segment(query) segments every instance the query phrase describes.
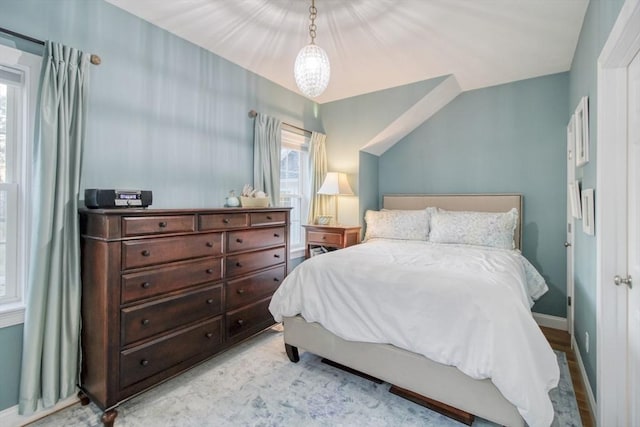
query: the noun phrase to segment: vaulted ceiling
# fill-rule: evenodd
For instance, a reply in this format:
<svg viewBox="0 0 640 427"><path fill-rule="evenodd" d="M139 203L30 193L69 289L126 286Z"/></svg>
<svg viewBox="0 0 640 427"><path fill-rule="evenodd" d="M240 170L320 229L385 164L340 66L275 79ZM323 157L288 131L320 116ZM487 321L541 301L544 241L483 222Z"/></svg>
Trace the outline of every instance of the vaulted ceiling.
<svg viewBox="0 0 640 427"><path fill-rule="evenodd" d="M323 103L445 75L453 75L463 91L569 70L589 0L316 0L317 16L317 44L326 50L331 62L331 78L328 88L316 101ZM117 6L278 84L298 92L293 76L293 64L299 49L308 43L309 7L311 0L106 0Z"/></svg>

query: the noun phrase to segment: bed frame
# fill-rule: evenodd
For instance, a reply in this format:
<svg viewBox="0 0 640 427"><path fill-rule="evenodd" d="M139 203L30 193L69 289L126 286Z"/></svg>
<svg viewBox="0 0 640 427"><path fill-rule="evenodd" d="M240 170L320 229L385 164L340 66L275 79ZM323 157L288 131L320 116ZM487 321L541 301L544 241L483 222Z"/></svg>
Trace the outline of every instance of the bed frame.
<svg viewBox="0 0 640 427"><path fill-rule="evenodd" d="M391 345L349 341L343 340L325 329L317 323L306 322L301 316L283 318L285 348L290 361L295 362L299 361L298 347L352 369L382 380L402 390L443 404L461 412L475 415L505 426L521 427L525 424L516 407L506 400L489 379L477 380L464 374L456 368L435 362L421 355L407 351ZM522 196L517 194L475 194L467 195L383 195L383 207L387 209L422 209L429 206L434 206L449 210L461 210L495 212L504 212L516 207L520 215L514 238L517 248L521 247Z"/></svg>

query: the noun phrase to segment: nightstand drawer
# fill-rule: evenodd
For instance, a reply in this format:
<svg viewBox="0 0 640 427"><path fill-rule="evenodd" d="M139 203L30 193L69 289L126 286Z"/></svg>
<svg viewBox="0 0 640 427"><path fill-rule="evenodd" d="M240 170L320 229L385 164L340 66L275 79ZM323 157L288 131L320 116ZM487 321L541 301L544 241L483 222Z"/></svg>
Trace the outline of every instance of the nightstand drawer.
<svg viewBox="0 0 640 427"><path fill-rule="evenodd" d="M284 227L279 227L277 228L273 228L250 230L245 230L229 232L228 231L227 252L236 252L284 244L285 240L285 231Z"/></svg>
<svg viewBox="0 0 640 427"><path fill-rule="evenodd" d="M143 217L124 217L122 221L123 236L131 236L153 234L185 232L191 232L195 231L195 215L183 215L181 216L165 216Z"/></svg>
<svg viewBox="0 0 640 427"><path fill-rule="evenodd" d="M333 244L337 245L341 244L342 240L342 234L337 233L323 232L309 231L307 237L308 235L308 243L321 244Z"/></svg>
<svg viewBox="0 0 640 427"><path fill-rule="evenodd" d="M123 268L126 269L175 261L208 256L222 255L222 233L205 234L157 239L126 241L122 243Z"/></svg>
<svg viewBox="0 0 640 427"><path fill-rule="evenodd" d="M220 314L223 309L222 284L185 294L171 297L149 303L122 309L121 314L122 330L121 345L125 346L141 339L146 338L195 321Z"/></svg>

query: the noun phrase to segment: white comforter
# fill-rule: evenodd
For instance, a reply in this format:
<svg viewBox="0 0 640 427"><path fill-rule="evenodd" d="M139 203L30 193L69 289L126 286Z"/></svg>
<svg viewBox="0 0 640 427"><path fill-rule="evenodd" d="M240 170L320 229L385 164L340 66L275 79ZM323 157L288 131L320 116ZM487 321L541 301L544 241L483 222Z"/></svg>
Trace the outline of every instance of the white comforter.
<svg viewBox="0 0 640 427"><path fill-rule="evenodd" d="M317 322L336 335L347 340L390 344L425 356L440 363L454 366L475 379L489 378L508 400L515 405L526 422L533 427L551 425L555 413L547 392L558 385L559 369L555 355L533 319L530 310L530 296L536 297L546 290L544 282L518 251L491 249L470 246L444 245L413 241L396 241L379 239L312 258L302 263L288 276L274 295L269 308L276 321L300 314L309 322ZM540 279L545 288L540 290Z"/></svg>

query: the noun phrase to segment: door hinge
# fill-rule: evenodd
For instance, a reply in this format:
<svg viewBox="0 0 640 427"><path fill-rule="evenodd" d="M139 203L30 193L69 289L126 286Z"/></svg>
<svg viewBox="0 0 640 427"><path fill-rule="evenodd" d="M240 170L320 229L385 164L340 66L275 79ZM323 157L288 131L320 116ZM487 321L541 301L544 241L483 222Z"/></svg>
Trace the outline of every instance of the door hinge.
<svg viewBox="0 0 640 427"><path fill-rule="evenodd" d="M571 306L572 303L571 296L568 296L567 298L568 302L568 306Z"/></svg>

